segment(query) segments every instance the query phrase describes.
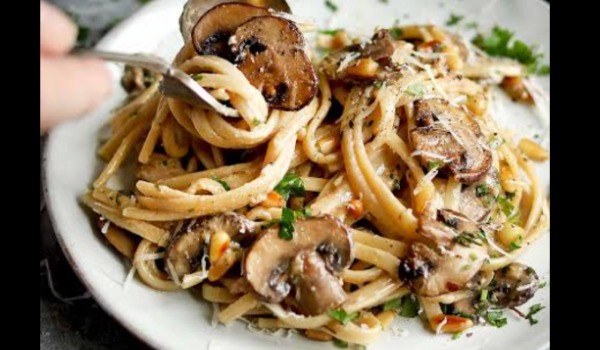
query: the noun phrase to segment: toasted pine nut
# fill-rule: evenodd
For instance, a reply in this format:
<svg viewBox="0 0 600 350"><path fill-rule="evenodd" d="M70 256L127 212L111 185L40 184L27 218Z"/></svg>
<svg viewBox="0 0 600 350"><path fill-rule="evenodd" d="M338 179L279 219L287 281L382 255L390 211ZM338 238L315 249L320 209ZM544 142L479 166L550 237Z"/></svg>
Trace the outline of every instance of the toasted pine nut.
<svg viewBox="0 0 600 350"><path fill-rule="evenodd" d="M349 74L355 76L364 77L368 78L375 77L377 70L379 66L377 62L370 58L364 58L357 60L355 64L347 68L346 71Z"/></svg>
<svg viewBox="0 0 600 350"><path fill-rule="evenodd" d="M377 317L382 325L383 328L385 329L391 324L394 319L396 315L396 313L395 312L391 310L387 310L382 312L377 315Z"/></svg>
<svg viewBox="0 0 600 350"><path fill-rule="evenodd" d="M212 235L210 242L209 261L213 264L220 259L223 254L229 247L231 239L229 235L225 232L219 230Z"/></svg>
<svg viewBox="0 0 600 350"><path fill-rule="evenodd" d="M305 336L308 338L315 340L324 342L331 341L333 337L330 335L326 333L317 330L307 329L305 332Z"/></svg>

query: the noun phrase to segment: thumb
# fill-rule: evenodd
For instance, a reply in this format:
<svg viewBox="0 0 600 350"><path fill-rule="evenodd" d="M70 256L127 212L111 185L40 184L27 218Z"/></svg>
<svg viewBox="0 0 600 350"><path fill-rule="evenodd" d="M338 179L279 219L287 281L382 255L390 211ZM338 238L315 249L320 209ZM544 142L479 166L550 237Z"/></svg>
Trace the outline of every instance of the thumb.
<svg viewBox="0 0 600 350"><path fill-rule="evenodd" d="M41 56L40 61L40 128L42 132L63 121L80 116L94 109L109 95L112 87L112 79L109 71L103 62L97 59L68 57L57 58L49 58Z"/></svg>

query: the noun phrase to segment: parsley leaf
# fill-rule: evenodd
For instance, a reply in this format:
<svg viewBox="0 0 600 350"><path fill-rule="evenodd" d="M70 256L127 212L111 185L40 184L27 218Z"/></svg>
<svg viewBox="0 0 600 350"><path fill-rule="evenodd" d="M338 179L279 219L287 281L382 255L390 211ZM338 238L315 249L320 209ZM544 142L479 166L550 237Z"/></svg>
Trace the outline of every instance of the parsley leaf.
<svg viewBox="0 0 600 350"><path fill-rule="evenodd" d="M401 38L403 34L403 32L401 28L396 27L389 29L390 34L394 40L397 40Z"/></svg>
<svg viewBox="0 0 600 350"><path fill-rule="evenodd" d="M542 281L544 282L539 283L538 288L541 289L546 287L547 285L547 281Z"/></svg>
<svg viewBox="0 0 600 350"><path fill-rule="evenodd" d="M376 89L381 89L384 85L385 84L384 81L375 81L373 84Z"/></svg>
<svg viewBox="0 0 600 350"><path fill-rule="evenodd" d="M514 33L506 29L496 26L494 26L490 34L487 37L480 33L472 41L475 45L482 49L492 56L500 56L514 59L526 66L529 73L542 75L549 74L549 66L546 65L540 66L542 60L545 54L538 52L538 47L534 45L529 46L519 39L512 41Z"/></svg>
<svg viewBox="0 0 600 350"><path fill-rule="evenodd" d="M326 0L325 3L326 6L330 11L335 12L338 10L338 6L332 1L330 0Z"/></svg>
<svg viewBox="0 0 600 350"><path fill-rule="evenodd" d="M331 318L335 319L343 325L345 325L349 322L353 321L359 317L359 313L357 312L348 313L343 309L339 308L341 309L334 309L329 311L328 314Z"/></svg>
<svg viewBox="0 0 600 350"><path fill-rule="evenodd" d="M457 15L452 13L451 15L450 13L450 18L446 21L446 25L448 26L452 26L456 25L464 19L464 16L460 15Z"/></svg>
<svg viewBox="0 0 600 350"><path fill-rule="evenodd" d="M419 303L413 295L407 295L400 298L393 299L385 303L383 307L384 311L390 310L398 312L400 316L411 318L417 317L420 307Z"/></svg>
<svg viewBox="0 0 600 350"><path fill-rule="evenodd" d="M490 189L487 184L484 184L476 186L476 196L479 197L483 197L489 194L490 193Z"/></svg>
<svg viewBox="0 0 600 350"><path fill-rule="evenodd" d="M212 179L220 184L226 191L230 191L231 189L227 182L215 176L213 176Z"/></svg>
<svg viewBox="0 0 600 350"><path fill-rule="evenodd" d="M482 246L483 242L487 241L486 240L485 234L481 231L480 231L476 233L468 232L464 232L455 237L454 236L454 241L457 243L466 247L470 246L472 244L479 245L477 246Z"/></svg>
<svg viewBox="0 0 600 350"><path fill-rule="evenodd" d="M286 207L282 209L282 215L281 219L279 223L280 224L279 237L285 240L293 240L294 228L293 224L296 217L293 210Z"/></svg>
<svg viewBox="0 0 600 350"><path fill-rule="evenodd" d="M204 77L203 78L203 74L192 74L190 77L197 82L198 82L202 81Z"/></svg>
<svg viewBox="0 0 600 350"><path fill-rule="evenodd" d="M427 164L427 168L430 172L431 171L435 169L438 169L444 166L445 163L442 161L429 161Z"/></svg>
<svg viewBox="0 0 600 350"><path fill-rule="evenodd" d="M545 307L538 303L530 307L528 314L524 317L530 322L530 325L534 325L538 323L538 320L533 317L536 313L540 312L541 310L545 308Z"/></svg>
<svg viewBox="0 0 600 350"><path fill-rule="evenodd" d="M452 337L452 340L455 340L460 338L462 334L462 332L456 332L458 333L454 333Z"/></svg>
<svg viewBox="0 0 600 350"><path fill-rule="evenodd" d="M298 196L305 196L305 189L304 184L301 178L297 174L287 173L284 177L279 184L275 187L274 191L278 193L287 201L291 195Z"/></svg>
<svg viewBox="0 0 600 350"><path fill-rule="evenodd" d="M320 30L319 33L320 34L332 36L334 36L342 29L332 29L330 30Z"/></svg>
<svg viewBox="0 0 600 350"><path fill-rule="evenodd" d="M507 325L507 319L503 314L501 311L488 311L485 315L484 317L487 323L493 326L498 328L502 328L503 326Z"/></svg>
<svg viewBox="0 0 600 350"><path fill-rule="evenodd" d="M348 343L342 340L335 338L333 339L333 343L336 347L343 348L348 348Z"/></svg>

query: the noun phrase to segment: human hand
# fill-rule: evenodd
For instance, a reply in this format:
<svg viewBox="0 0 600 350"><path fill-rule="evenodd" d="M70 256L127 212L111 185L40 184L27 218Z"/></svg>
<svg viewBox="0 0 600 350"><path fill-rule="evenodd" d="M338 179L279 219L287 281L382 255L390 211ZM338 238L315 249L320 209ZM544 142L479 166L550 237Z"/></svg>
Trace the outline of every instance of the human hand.
<svg viewBox="0 0 600 350"><path fill-rule="evenodd" d="M66 120L83 115L96 107L110 93L112 84L110 73L101 60L69 56L68 53L75 44L77 35L77 26L64 14L60 10L44 1L40 1L40 132L43 133L53 126Z"/></svg>

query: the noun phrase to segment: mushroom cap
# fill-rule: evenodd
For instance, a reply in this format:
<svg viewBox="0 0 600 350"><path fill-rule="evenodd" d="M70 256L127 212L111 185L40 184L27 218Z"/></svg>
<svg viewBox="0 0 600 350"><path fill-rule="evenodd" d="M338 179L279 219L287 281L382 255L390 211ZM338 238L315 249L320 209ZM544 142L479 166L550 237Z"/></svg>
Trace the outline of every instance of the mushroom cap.
<svg viewBox="0 0 600 350"><path fill-rule="evenodd" d="M252 5L266 8L270 8L276 11L291 13L291 11L286 1L282 0L203 0L188 0L184 7L179 20L180 29L184 42L188 42L191 38L191 34L194 27L198 22L201 16L216 6L221 4L234 2L241 3L247 3Z"/></svg>
<svg viewBox="0 0 600 350"><path fill-rule="evenodd" d="M260 90L271 107L282 110L295 111L304 107L313 99L317 91L318 80L311 61L305 51L306 43L302 34L293 22L279 17L269 16L262 16L252 18L238 28L229 41L233 52L237 55L236 59L237 67L248 79L253 86Z"/></svg>
<svg viewBox="0 0 600 350"><path fill-rule="evenodd" d="M165 258L172 266L174 271L169 270L170 275L173 272L180 278L187 274L193 273L199 266L204 245L209 242L211 235L220 230L225 232L230 235L232 239L237 239L258 232L259 225L241 215L233 212L227 212L222 214L211 216L198 221L187 230L174 236L168 246L165 253Z"/></svg>
<svg viewBox="0 0 600 350"><path fill-rule="evenodd" d="M471 244L468 248L456 243L449 252L445 254L440 254L431 248L422 243L417 242L412 244L407 258L402 261L399 268L399 277L409 283L418 295L431 297L452 291L455 291L465 286L478 272L488 256L486 247Z"/></svg>
<svg viewBox="0 0 600 350"><path fill-rule="evenodd" d="M447 100L436 98L433 99L415 101L415 116L418 128L411 130L411 136L417 150L437 154L440 158L444 158L449 165L450 171L455 179L463 183L470 184L478 181L487 173L492 164L492 154L479 125L473 116L467 111L459 107L451 105ZM423 155L421 160L425 163L432 161L439 161L439 157L433 158Z"/></svg>
<svg viewBox="0 0 600 350"><path fill-rule="evenodd" d="M490 302L501 307L515 307L523 304L534 296L539 287L539 278L534 269L524 264L515 262L495 272L494 280L490 283L489 288Z"/></svg>
<svg viewBox="0 0 600 350"><path fill-rule="evenodd" d="M207 12L202 15L193 28L191 36L194 47L197 52L202 55L216 55L231 60L235 59L228 45L229 39L239 26L254 17L259 16L263 16L271 14L267 9L250 5L245 3L235 2L229 2L215 6Z"/></svg>
<svg viewBox="0 0 600 350"><path fill-rule="evenodd" d="M339 272L348 267L353 259L353 242L348 228L338 219L330 215L297 220L294 224L295 231L291 240L285 240L279 237L279 227L275 226L263 232L256 240L245 257L244 264L244 273L250 285L261 298L270 302L280 302L288 295L291 288L288 282L287 272L291 260L303 251L315 251L320 254L326 268L329 272Z"/></svg>

